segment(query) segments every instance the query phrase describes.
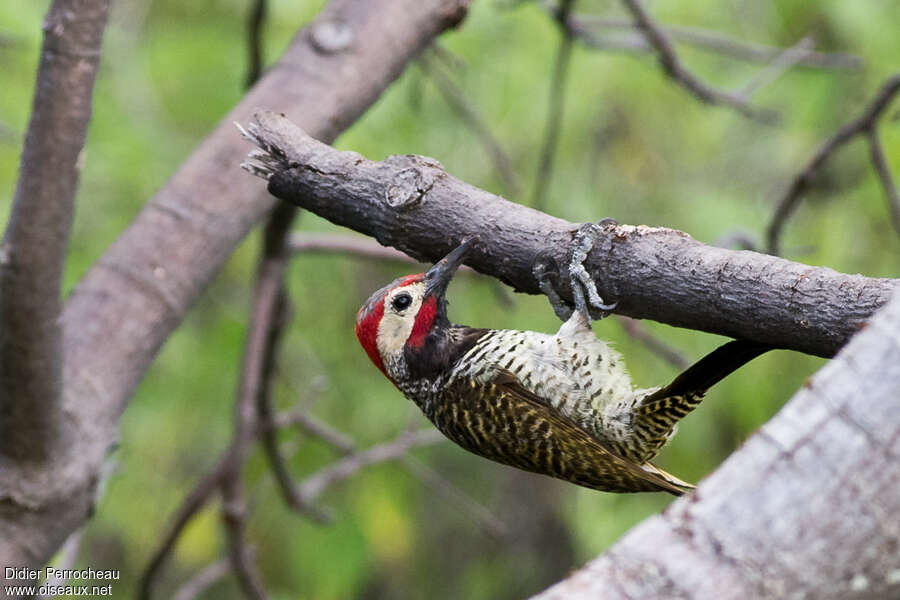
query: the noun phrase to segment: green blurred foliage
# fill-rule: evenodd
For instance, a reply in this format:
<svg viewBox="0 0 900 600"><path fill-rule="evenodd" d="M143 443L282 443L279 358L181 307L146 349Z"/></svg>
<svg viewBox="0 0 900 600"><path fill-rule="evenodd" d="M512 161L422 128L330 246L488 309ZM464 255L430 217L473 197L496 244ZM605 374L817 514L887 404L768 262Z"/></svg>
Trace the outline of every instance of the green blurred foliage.
<svg viewBox="0 0 900 600"><path fill-rule="evenodd" d="M592 51L578 44L573 57L548 212L577 222L612 215L622 222L676 227L707 243L738 229L760 239L778 196L822 141L856 113L884 78L900 67L900 15L891 2L657 0L651 9L663 22L713 29L739 39L787 47L812 34L821 49L856 54L866 65L861 71L794 69L756 93L757 103L781 110L784 122L776 128L753 123L726 108L705 106L664 77L651 57ZM249 535L273 598L515 598L537 591L606 548L630 527L668 504L668 497L602 494L505 469L443 444L414 454L507 523L506 536L490 535L466 507L421 482L398 464L370 468L322 498L337 516L330 526L318 526L285 510L263 457L254 454L246 472L252 510ZM249 3L233 0L159 1L115 3L97 87L65 284L70 289L202 138L241 97L246 61L244 22ZM80 564L123 570L116 595L128 596L176 506L227 444L259 236L255 233L235 254L155 362L124 416L115 471L87 529ZM352 334L355 311L371 291L409 268L346 257L297 257L288 275L294 314L280 358L276 386L278 406L302 405L365 445L385 440L407 427L426 425L419 414L368 362ZM534 2L510 9L493 0L475 2L466 23L440 41L461 63L452 71L467 97L484 115L526 185L523 202L533 188L558 30ZM900 243L889 222L884 197L860 139L839 152L789 224L784 242L788 258L872 276L898 276ZM336 144L376 159L395 153L420 153L438 158L452 174L499 194L503 185L482 146L422 71L413 65ZM701 479L783 404L823 361L785 351L762 357L718 386L659 459L660 465L689 480ZM0 215L8 214L39 52L44 2L0 4L4 90L0 97ZM453 319L472 325L551 331L558 325L543 298L515 297L511 307L484 278L460 278L451 291ZM213 505L190 524L165 572L162 595L223 554L225 541ZM625 354L638 385L663 384L676 371L627 335L612 318L595 326ZM313 17L323 3L274 0L266 26L265 55L273 62L299 26ZM702 77L725 89L737 89L762 68L683 47L683 59ZM297 450L290 463L298 479L335 460L335 454L320 443L285 431L283 440ZM690 357L698 357L722 341L713 336L646 322L646 326ZM900 166L900 130L895 106L879 129L890 163ZM203 598L238 598L237 586L229 576L211 588ZM620 16L617 2L581 1L578 11ZM336 227L305 213L297 223L305 231L334 231Z"/></svg>

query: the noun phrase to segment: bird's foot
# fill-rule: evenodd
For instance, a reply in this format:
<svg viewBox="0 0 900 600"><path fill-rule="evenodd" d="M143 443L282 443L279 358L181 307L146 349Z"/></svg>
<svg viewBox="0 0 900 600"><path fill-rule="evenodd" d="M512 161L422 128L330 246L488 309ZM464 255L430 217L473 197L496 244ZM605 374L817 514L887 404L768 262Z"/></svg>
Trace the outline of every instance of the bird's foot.
<svg viewBox="0 0 900 600"><path fill-rule="evenodd" d="M575 310L590 319L592 307L598 319L604 318L616 307L617 303L606 304L598 292L595 282L584 266L584 262L595 243L604 226L611 223L616 224L615 219L607 218L595 223L587 223L581 226L575 235L569 264L568 266L575 306Z"/></svg>
<svg viewBox="0 0 900 600"><path fill-rule="evenodd" d="M571 282L574 302L574 311L583 315L587 324L592 320L591 311L592 307L598 319L605 317L615 308L616 303L606 304L598 293L595 283L585 268L584 263L595 242L597 237L604 226L617 221L613 219L604 219L597 223L589 223L582 225L576 233L571 251L568 269ZM532 268L533 274L541 291L547 296L556 315L563 321L567 321L573 314L573 307L562 299L557 291L559 279L559 267L549 251L541 251L536 257Z"/></svg>
<svg viewBox="0 0 900 600"><path fill-rule="evenodd" d="M561 298L556 289L558 283L559 273L558 265L552 255L549 251L544 250L538 253L534 261L532 268L533 275L542 293L547 296L550 303L554 311L558 318L565 322L570 318L573 313L573 308Z"/></svg>

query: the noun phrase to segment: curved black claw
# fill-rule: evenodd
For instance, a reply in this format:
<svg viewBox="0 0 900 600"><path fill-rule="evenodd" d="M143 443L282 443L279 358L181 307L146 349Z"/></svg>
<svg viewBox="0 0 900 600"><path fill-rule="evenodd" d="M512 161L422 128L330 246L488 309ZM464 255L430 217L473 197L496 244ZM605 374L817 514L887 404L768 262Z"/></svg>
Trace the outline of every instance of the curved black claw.
<svg viewBox="0 0 900 600"><path fill-rule="evenodd" d="M542 293L546 295L552 306L556 315L563 321L567 321L573 312L572 307L564 301L556 290L559 279L559 269L557 264L550 251L542 250L536 255L532 267L532 272Z"/></svg>
<svg viewBox="0 0 900 600"><path fill-rule="evenodd" d="M609 217L604 218L599 220L596 224L598 227L603 228L607 226L618 226L618 222L615 218Z"/></svg>

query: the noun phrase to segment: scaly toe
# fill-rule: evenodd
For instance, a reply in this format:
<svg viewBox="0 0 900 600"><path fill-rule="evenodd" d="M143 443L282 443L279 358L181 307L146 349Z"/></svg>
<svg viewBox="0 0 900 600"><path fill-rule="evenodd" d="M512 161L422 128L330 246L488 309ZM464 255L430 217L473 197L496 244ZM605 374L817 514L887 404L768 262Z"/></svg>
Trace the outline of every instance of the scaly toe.
<svg viewBox="0 0 900 600"><path fill-rule="evenodd" d="M582 225L576 233L573 243L571 259L569 265L569 273L572 284L573 294L576 304L577 311L588 313L590 306L600 312L600 318L604 317L617 306L617 303L605 303L597 290L595 282L585 268L584 263L596 240L602 228L602 224L608 224L613 219L604 219L599 224L589 223Z"/></svg>
<svg viewBox="0 0 900 600"><path fill-rule="evenodd" d="M542 293L546 295L556 315L563 321L567 321L573 312L572 308L562 299L556 289L559 277L559 267L549 251L544 250L538 253L535 258L532 267L532 272Z"/></svg>

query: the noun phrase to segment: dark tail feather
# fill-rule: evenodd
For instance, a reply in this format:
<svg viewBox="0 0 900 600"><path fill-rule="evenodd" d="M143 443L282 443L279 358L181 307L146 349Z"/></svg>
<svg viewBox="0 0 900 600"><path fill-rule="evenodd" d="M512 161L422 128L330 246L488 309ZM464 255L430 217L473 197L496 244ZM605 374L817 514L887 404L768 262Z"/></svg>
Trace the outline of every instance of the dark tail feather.
<svg viewBox="0 0 900 600"><path fill-rule="evenodd" d="M642 401L644 405L658 399L702 393L745 364L764 353L774 349L774 346L752 341L739 339L726 343L704 357L676 377L670 384L651 394Z"/></svg>

